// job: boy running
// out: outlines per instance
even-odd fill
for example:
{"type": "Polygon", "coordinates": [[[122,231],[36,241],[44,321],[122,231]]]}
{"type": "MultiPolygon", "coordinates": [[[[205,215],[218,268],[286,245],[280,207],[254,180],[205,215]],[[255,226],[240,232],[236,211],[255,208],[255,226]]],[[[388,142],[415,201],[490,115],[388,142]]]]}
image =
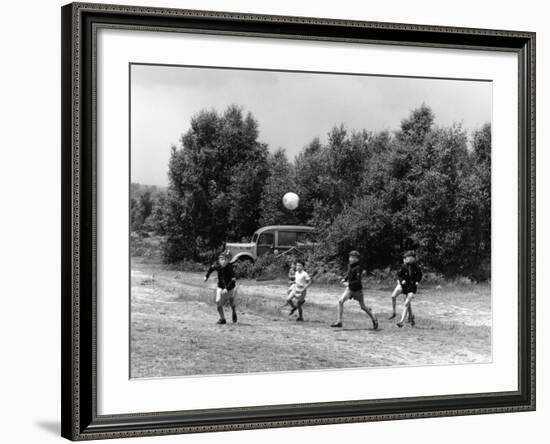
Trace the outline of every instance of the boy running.
{"type": "Polygon", "coordinates": [[[347,287],[338,302],[337,321],[330,326],[333,327],[343,327],[342,321],[344,304],[348,299],[355,299],[359,304],[361,309],[368,315],[372,322],[374,331],[378,329],[378,321],[371,309],[365,305],[364,300],[362,281],[361,278],[362,268],[359,264],[359,260],[360,254],[354,250],[349,253],[349,264],[347,274],[341,281],[347,287]]]}
{"type": "Polygon", "coordinates": [[[292,307],[289,316],[293,314],[298,309],[298,317],[295,321],[304,321],[302,307],[305,301],[307,289],[311,284],[311,278],[305,270],[303,261],[299,260],[295,264],[294,284],[291,286],[286,303],[292,307]]]}
{"type": "Polygon", "coordinates": [[[415,324],[415,319],[412,308],[412,300],[417,290],[417,286],[422,278],[422,272],[420,268],[416,263],[416,255],[414,251],[407,251],[403,257],[403,264],[398,273],[398,280],[397,285],[392,295],[392,314],[389,318],[390,320],[396,317],[396,299],[401,294],[405,294],[405,302],[404,307],[400,321],[396,324],[399,328],[403,327],[405,316],[408,313],[408,319],[413,327],[415,324]]]}
{"type": "Polygon", "coordinates": [[[235,296],[236,278],[232,266],[229,262],[228,254],[224,253],[221,253],[218,259],[218,263],[211,266],[208,270],[204,278],[205,283],[213,271],[217,272],[218,279],[216,291],[216,303],[218,312],[220,317],[216,324],[226,324],[223,306],[228,301],[232,310],[232,322],[237,323],[237,316],[235,302],[235,296]]]}

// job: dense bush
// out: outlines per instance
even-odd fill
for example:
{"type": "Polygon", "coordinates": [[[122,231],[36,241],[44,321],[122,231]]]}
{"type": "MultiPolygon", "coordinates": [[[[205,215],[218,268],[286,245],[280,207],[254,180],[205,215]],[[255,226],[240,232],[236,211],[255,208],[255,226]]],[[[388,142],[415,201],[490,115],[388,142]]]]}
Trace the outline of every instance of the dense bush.
{"type": "Polygon", "coordinates": [[[158,234],[164,234],[164,210],[166,205],[165,201],[166,197],[166,190],[156,186],[151,186],[132,183],[130,186],[130,221],[131,231],[145,233],[153,231],[158,234]]]}
{"type": "Polygon", "coordinates": [[[163,250],[163,240],[160,236],[146,232],[131,232],[130,243],[130,253],[132,257],[143,257],[143,258],[159,260],[162,258],[163,250]]]}
{"type": "Polygon", "coordinates": [[[265,255],[260,257],[254,262],[247,260],[236,261],[233,265],[234,270],[237,277],[238,278],[263,279],[261,278],[270,279],[288,276],[288,271],[290,267],[291,260],[283,255],[278,256],[272,255],[265,255]]]}

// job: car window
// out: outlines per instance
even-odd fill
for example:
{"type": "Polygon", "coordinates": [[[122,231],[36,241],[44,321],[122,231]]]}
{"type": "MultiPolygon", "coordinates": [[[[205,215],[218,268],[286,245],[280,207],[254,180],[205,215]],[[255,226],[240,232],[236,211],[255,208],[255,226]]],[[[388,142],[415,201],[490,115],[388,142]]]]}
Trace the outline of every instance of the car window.
{"type": "Polygon", "coordinates": [[[258,244],[263,245],[273,245],[274,243],[274,234],[272,233],[263,233],[259,236],[258,240],[258,244]]]}
{"type": "Polygon", "coordinates": [[[289,246],[296,245],[297,236],[297,232],[283,231],[279,231],[278,238],[278,245],[289,246]]]}

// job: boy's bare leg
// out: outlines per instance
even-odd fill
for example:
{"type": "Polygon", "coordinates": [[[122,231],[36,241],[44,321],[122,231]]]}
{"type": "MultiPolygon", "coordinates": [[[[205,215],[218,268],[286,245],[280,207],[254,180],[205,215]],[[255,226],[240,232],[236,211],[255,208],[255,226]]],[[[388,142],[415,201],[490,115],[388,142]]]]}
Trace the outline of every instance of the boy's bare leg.
{"type": "Polygon", "coordinates": [[[235,300],[234,296],[232,297],[231,297],[229,301],[232,312],[232,322],[235,323],[237,322],[237,316],[235,300]]]}
{"type": "Polygon", "coordinates": [[[286,303],[291,306],[291,310],[289,314],[290,315],[291,315],[295,312],[298,307],[296,305],[293,300],[294,296],[294,292],[292,292],[287,299],[286,303]]]}
{"type": "Polygon", "coordinates": [[[345,301],[348,299],[348,292],[346,289],[346,291],[341,297],[338,302],[337,313],[337,323],[342,323],[343,316],[344,306],[345,301]]]}
{"type": "Polygon", "coordinates": [[[225,317],[224,313],[223,304],[222,289],[218,288],[216,290],[216,300],[217,310],[219,314],[219,319],[218,323],[225,323],[225,317]]]}
{"type": "Polygon", "coordinates": [[[340,298],[338,302],[337,313],[337,319],[336,323],[332,324],[331,326],[335,327],[342,326],[342,321],[345,301],[349,299],[350,293],[349,289],[347,287],[346,289],[340,298]]]}
{"type": "Polygon", "coordinates": [[[408,317],[408,322],[410,322],[412,326],[415,326],[415,318],[413,313],[412,304],[412,299],[409,304],[408,317]]]}
{"type": "Polygon", "coordinates": [[[402,290],[401,285],[398,284],[394,290],[391,297],[392,299],[392,313],[388,319],[390,320],[395,318],[396,316],[396,308],[397,298],[401,292],[402,290]]]}
{"type": "Polygon", "coordinates": [[[304,303],[304,301],[299,301],[297,305],[298,312],[298,316],[297,320],[303,320],[303,312],[302,307],[304,303]]]}
{"type": "Polygon", "coordinates": [[[404,309],[403,310],[400,321],[396,324],[400,327],[402,328],[405,317],[409,311],[410,309],[412,314],[411,304],[413,297],[413,293],[409,293],[406,298],[405,303],[404,309]]]}
{"type": "Polygon", "coordinates": [[[373,313],[370,307],[368,307],[365,305],[363,300],[359,300],[359,303],[362,310],[368,315],[371,320],[373,324],[373,327],[376,331],[378,328],[378,321],[376,317],[373,313]]]}

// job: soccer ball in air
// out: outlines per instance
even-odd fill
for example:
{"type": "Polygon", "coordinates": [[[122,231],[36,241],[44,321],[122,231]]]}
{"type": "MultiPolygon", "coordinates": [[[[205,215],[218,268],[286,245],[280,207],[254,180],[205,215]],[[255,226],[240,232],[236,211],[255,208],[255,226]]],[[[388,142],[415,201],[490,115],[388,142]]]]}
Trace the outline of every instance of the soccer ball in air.
{"type": "Polygon", "coordinates": [[[299,196],[296,194],[291,192],[287,192],[283,197],[283,203],[286,208],[290,210],[294,210],[298,207],[299,203],[299,196]]]}

